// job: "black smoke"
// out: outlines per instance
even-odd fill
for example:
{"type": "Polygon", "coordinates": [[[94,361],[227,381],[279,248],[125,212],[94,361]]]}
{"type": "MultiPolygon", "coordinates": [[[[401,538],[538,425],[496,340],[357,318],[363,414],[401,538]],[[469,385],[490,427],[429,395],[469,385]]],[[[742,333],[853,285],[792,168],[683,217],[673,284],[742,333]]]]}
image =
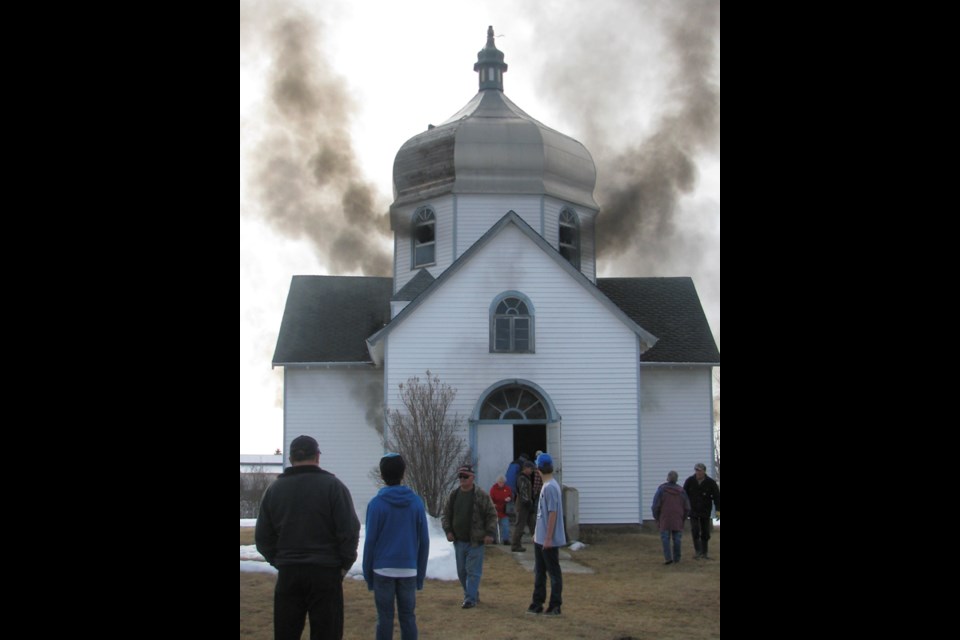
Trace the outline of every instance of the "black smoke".
{"type": "Polygon", "coordinates": [[[598,175],[595,196],[601,207],[596,224],[598,268],[607,275],[634,276],[693,276],[715,335],[719,336],[719,201],[689,198],[701,179],[698,167],[705,161],[719,166],[720,138],[720,5],[718,0],[679,0],[670,3],[633,0],[626,2],[603,2],[585,7],[564,3],[538,7],[540,31],[560,37],[543,38],[540,58],[540,89],[548,101],[563,105],[563,117],[575,132],[565,132],[581,140],[594,157],[598,175]]]}
{"type": "Polygon", "coordinates": [[[270,60],[268,98],[258,122],[264,132],[250,160],[253,191],[261,215],[274,228],[291,237],[310,239],[318,254],[333,273],[361,272],[366,275],[390,275],[392,261],[384,242],[389,232],[387,208],[371,183],[361,173],[348,132],[353,108],[344,79],[334,72],[324,55],[323,24],[303,9],[281,2],[274,2],[269,13],[253,5],[241,6],[241,42],[270,60]]]}

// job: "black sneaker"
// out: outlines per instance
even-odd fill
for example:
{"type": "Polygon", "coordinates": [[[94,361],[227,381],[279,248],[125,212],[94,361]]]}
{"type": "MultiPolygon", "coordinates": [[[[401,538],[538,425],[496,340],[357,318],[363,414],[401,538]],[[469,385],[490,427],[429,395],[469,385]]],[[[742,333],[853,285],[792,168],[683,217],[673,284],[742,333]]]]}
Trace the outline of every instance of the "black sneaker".
{"type": "Polygon", "coordinates": [[[664,565],[668,565],[673,564],[673,560],[668,560],[663,563],[664,565]]]}
{"type": "Polygon", "coordinates": [[[546,610],[543,615],[546,616],[561,616],[561,609],[560,605],[555,607],[551,607],[546,610]]]}
{"type": "Polygon", "coordinates": [[[526,612],[527,614],[536,615],[542,614],[544,610],[542,605],[531,604],[528,608],[526,612]]]}
{"type": "Polygon", "coordinates": [[[526,551],[526,548],[522,547],[518,547],[520,548],[512,548],[511,551],[515,553],[521,553],[526,551]]]}
{"type": "Polygon", "coordinates": [[[461,608],[464,609],[468,609],[476,607],[476,603],[466,600],[462,603],[461,608]]]}

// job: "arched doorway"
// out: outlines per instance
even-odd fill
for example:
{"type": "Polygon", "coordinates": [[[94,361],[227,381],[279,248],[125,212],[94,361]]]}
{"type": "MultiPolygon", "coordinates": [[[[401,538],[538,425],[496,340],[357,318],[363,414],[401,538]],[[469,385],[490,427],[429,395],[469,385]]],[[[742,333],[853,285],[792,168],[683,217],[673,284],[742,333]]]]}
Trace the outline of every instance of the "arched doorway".
{"type": "Polygon", "coordinates": [[[477,464],[477,483],[487,492],[499,475],[505,472],[508,465],[522,453],[526,453],[531,459],[537,450],[550,451],[555,457],[559,452],[559,417],[549,397],[535,384],[522,380],[500,381],[488,388],[481,396],[471,417],[471,441],[477,464]]]}

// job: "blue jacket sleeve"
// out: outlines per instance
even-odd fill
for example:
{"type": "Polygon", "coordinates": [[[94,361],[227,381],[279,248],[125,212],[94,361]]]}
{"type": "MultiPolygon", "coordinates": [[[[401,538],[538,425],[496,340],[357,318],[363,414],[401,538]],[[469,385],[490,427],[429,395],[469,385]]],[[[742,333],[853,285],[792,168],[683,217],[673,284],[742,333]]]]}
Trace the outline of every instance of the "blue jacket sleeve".
{"type": "Polygon", "coordinates": [[[368,505],[365,529],[365,540],[362,565],[364,578],[367,584],[369,590],[373,591],[373,568],[374,556],[380,527],[379,524],[379,512],[374,508],[376,500],[371,500],[368,505]]]}
{"type": "Polygon", "coordinates": [[[428,523],[426,517],[425,509],[421,500],[418,526],[419,546],[417,565],[417,590],[422,590],[424,583],[428,561],[430,543],[428,523]]]}
{"type": "Polygon", "coordinates": [[[655,520],[659,520],[660,511],[661,509],[662,484],[657,490],[653,499],[652,506],[652,513],[655,520]]]}

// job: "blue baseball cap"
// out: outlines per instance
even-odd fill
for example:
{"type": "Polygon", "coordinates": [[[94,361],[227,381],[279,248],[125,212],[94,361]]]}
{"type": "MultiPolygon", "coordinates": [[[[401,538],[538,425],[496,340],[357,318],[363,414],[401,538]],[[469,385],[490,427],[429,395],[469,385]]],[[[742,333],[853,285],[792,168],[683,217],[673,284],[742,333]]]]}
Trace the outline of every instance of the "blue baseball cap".
{"type": "Polygon", "coordinates": [[[548,464],[552,466],[553,464],[553,460],[549,453],[542,453],[537,457],[536,462],[538,468],[541,468],[548,464]]]}

